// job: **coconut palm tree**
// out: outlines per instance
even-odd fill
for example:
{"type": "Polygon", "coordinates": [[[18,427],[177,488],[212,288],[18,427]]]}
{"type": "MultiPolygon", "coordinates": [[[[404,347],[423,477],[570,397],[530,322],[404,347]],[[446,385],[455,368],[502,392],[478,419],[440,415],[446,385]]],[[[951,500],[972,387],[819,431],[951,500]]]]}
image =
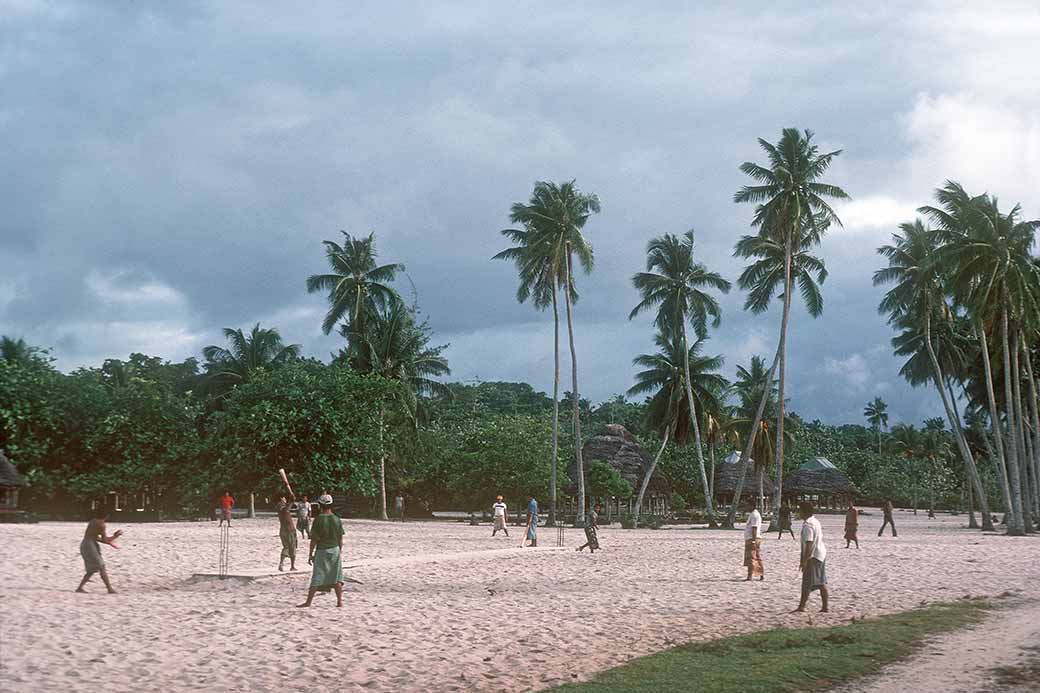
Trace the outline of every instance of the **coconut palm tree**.
{"type": "Polygon", "coordinates": [[[687,351],[684,347],[685,342],[678,329],[662,328],[655,337],[658,353],[638,355],[632,362],[645,369],[636,374],[636,383],[628,391],[629,396],[651,394],[647,405],[646,426],[661,436],[661,445],[640,486],[636,500],[635,513],[637,521],[645,491],[669,440],[673,438],[677,445],[685,445],[694,426],[695,411],[716,411],[721,405],[715,394],[726,387],[726,380],[717,372],[724,362],[721,356],[704,356],[700,354],[704,340],[695,341],[687,351]],[[693,406],[690,399],[691,390],[693,394],[693,406]]]}
{"type": "MultiPolygon", "coordinates": [[[[448,387],[434,378],[451,374],[448,364],[442,353],[446,346],[429,346],[430,332],[426,324],[417,322],[415,310],[398,301],[389,303],[385,309],[370,316],[364,338],[367,343],[366,352],[371,360],[371,372],[399,384],[395,404],[413,426],[426,417],[421,398],[432,396],[451,397],[448,387]]],[[[381,519],[387,520],[386,481],[386,454],[382,442],[385,427],[386,405],[381,405],[379,413],[380,421],[380,463],[379,470],[381,519]]]]}
{"type": "Polygon", "coordinates": [[[345,231],[341,231],[344,237],[343,245],[327,240],[323,241],[331,273],[310,275],[306,282],[308,293],[328,292],[329,309],[322,323],[322,330],[327,335],[341,320],[347,323],[348,350],[357,352],[353,358],[363,373],[368,371],[367,343],[364,337],[369,317],[393,303],[401,300],[397,292],[387,284],[393,281],[397,273],[404,271],[404,266],[396,263],[377,265],[373,232],[363,238],[355,238],[345,231]]]}
{"type": "Polygon", "coordinates": [[[510,220],[521,225],[531,235],[525,239],[523,262],[542,269],[526,274],[521,270],[521,284],[526,276],[531,278],[532,286],[551,286],[554,305],[557,288],[563,288],[571,361],[572,384],[572,411],[578,494],[578,509],[577,524],[584,525],[585,501],[585,486],[579,401],[578,372],[572,313],[575,256],[586,274],[592,271],[594,263],[593,249],[584,236],[583,229],[591,215],[600,211],[600,203],[595,195],[581,192],[572,180],[565,183],[537,182],[528,203],[514,203],[511,208],[510,220]]]}
{"type": "MultiPolygon", "coordinates": [[[[841,225],[840,220],[828,203],[827,199],[848,200],[848,194],[839,187],[820,180],[841,150],[822,153],[812,141],[813,133],[785,127],[778,143],[774,145],[762,139],[757,140],[769,158],[766,166],[750,162],[741,165],[740,170],[757,182],[743,187],[733,196],[736,203],[751,203],[756,205],[752,225],[759,229],[759,235],[774,240],[783,247],[784,266],[782,288],[783,305],[779,340],[774,369],[779,367],[779,382],[776,459],[777,481],[774,494],[777,507],[782,493],[784,437],[783,433],[786,379],[786,338],[790,317],[791,297],[794,285],[794,253],[820,240],[827,224],[841,225]]],[[[754,442],[756,426],[752,426],[751,437],[745,445],[737,490],[741,490],[748,457],[754,442]]],[[[727,518],[727,526],[735,521],[737,503],[735,499],[727,518]]],[[[807,285],[800,283],[800,288],[805,296],[807,285]]]]}
{"type": "MultiPolygon", "coordinates": [[[[554,263],[551,244],[533,229],[502,229],[501,234],[509,238],[515,245],[495,255],[493,259],[511,260],[515,263],[520,279],[516,295],[518,303],[524,303],[530,300],[538,311],[551,306],[553,315],[554,337],[553,357],[554,368],[551,460],[550,475],[550,502],[549,525],[556,525],[559,434],[560,376],[560,359],[559,350],[560,324],[557,287],[567,282],[553,271],[558,268],[554,263]]],[[[572,282],[570,296],[572,304],[579,298],[572,282]]]]}
{"type": "MultiPolygon", "coordinates": [[[[721,311],[717,299],[708,291],[713,290],[728,294],[731,284],[717,273],[709,271],[705,265],[694,260],[694,231],[688,231],[681,238],[668,234],[652,239],[647,246],[646,271],[635,274],[632,282],[642,298],[629,314],[630,320],[645,310],[656,308],[655,324],[659,329],[674,330],[681,343],[680,354],[689,352],[686,325],[690,321],[699,340],[706,339],[708,321],[717,328],[721,319],[721,311]]],[[[688,363],[683,363],[687,403],[694,435],[694,445],[702,482],[709,522],[715,524],[714,506],[703,457],[701,433],[688,363]]]]}
{"type": "Polygon", "coordinates": [[[867,404],[864,410],[864,416],[877,433],[878,447],[878,453],[881,454],[881,436],[883,428],[887,426],[889,417],[887,413],[887,405],[880,397],[876,397],[873,401],[867,404]]]}
{"type": "Polygon", "coordinates": [[[888,261],[888,266],[874,273],[874,285],[894,284],[879,303],[879,312],[889,316],[889,323],[906,331],[893,341],[897,353],[914,355],[916,365],[908,361],[900,372],[914,385],[921,383],[922,347],[931,371],[930,380],[938,391],[968,477],[973,485],[983,513],[983,530],[993,531],[985,493],[973,456],[967,442],[949,383],[951,369],[956,369],[963,356],[956,338],[956,316],[946,300],[946,290],[938,249],[941,237],[919,220],[901,224],[892,244],[880,247],[877,252],[888,261]],[[948,338],[940,340],[942,362],[939,357],[933,337],[933,324],[938,324],[940,335],[948,338]]]}
{"type": "Polygon", "coordinates": [[[249,381],[251,375],[255,370],[263,368],[274,368],[299,358],[302,347],[298,344],[284,345],[277,328],[263,328],[257,323],[247,335],[240,329],[224,328],[223,333],[228,342],[228,348],[212,345],[203,348],[202,353],[205,359],[204,367],[203,389],[218,400],[228,394],[235,386],[249,381]]]}
{"type": "Polygon", "coordinates": [[[16,339],[6,336],[0,337],[0,359],[12,365],[26,365],[32,361],[39,350],[29,345],[21,338],[16,339]]]}

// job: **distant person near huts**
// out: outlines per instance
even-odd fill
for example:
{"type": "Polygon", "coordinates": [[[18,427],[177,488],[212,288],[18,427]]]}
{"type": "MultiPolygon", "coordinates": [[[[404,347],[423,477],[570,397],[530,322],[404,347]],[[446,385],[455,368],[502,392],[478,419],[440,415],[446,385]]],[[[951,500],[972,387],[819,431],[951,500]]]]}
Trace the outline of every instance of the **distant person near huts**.
{"type": "Polygon", "coordinates": [[[93,518],[89,521],[80,544],[80,552],[84,562],[85,574],[75,591],[81,593],[85,592],[84,586],[95,573],[99,572],[109,594],[113,594],[116,592],[111,584],[101,552],[100,543],[108,544],[114,548],[120,548],[113,542],[122,535],[122,530],[117,530],[111,535],[106,534],[107,511],[99,507],[95,512],[93,518]]]}
{"type": "Polygon", "coordinates": [[[879,538],[881,536],[886,526],[891,526],[892,534],[893,537],[897,537],[897,533],[893,518],[893,511],[894,509],[891,500],[887,500],[883,506],[883,524],[878,533],[879,538]]]}
{"type": "Polygon", "coordinates": [[[493,513],[493,529],[492,536],[494,537],[500,529],[508,537],[509,535],[506,523],[508,509],[503,500],[503,496],[499,495],[492,507],[493,513]]]}
{"type": "Polygon", "coordinates": [[[337,599],[337,607],[342,607],[343,603],[342,597],[344,580],[342,568],[342,547],[344,532],[341,519],[332,512],[333,498],[326,493],[319,497],[320,513],[314,520],[311,527],[308,563],[313,566],[311,580],[306,601],[298,607],[310,607],[314,596],[318,592],[327,592],[334,589],[337,599]]]}
{"type": "Polygon", "coordinates": [[[762,517],[755,504],[754,500],[748,499],[746,503],[746,508],[749,512],[744,531],[744,565],[747,569],[746,581],[751,581],[755,576],[764,581],[764,567],[761,556],[761,539],[762,517]]]}
{"type": "Polygon", "coordinates": [[[846,513],[844,531],[844,537],[846,541],[846,548],[850,548],[851,543],[855,543],[858,550],[859,549],[858,536],[859,510],[850,502],[849,507],[846,513]]]}
{"type": "Polygon", "coordinates": [[[598,541],[598,519],[602,506],[597,504],[589,515],[584,529],[586,538],[586,543],[578,547],[577,551],[581,552],[584,548],[588,547],[591,553],[600,548],[598,541]]]}
{"type": "Polygon", "coordinates": [[[785,501],[778,510],[778,522],[777,526],[778,536],[778,540],[782,538],[783,533],[786,531],[794,538],[792,526],[792,510],[788,501],[785,501]]]}
{"type": "Polygon", "coordinates": [[[529,547],[537,547],[538,503],[532,494],[528,497],[527,514],[527,523],[524,538],[521,543],[521,547],[525,546],[525,541],[530,541],[529,547]]]}
{"type": "Polygon", "coordinates": [[[827,553],[821,524],[814,516],[814,508],[812,503],[805,501],[799,505],[799,515],[803,522],[801,533],[800,569],[802,573],[801,594],[799,605],[795,611],[804,612],[812,591],[819,590],[822,602],[821,612],[828,612],[828,594],[826,571],[826,557],[827,553]]]}

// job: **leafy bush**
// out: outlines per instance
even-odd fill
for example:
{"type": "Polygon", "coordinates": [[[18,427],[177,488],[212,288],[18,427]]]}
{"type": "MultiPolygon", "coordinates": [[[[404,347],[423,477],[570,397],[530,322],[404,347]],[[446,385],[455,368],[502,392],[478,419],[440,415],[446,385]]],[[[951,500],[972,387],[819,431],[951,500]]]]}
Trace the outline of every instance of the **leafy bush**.
{"type": "Polygon", "coordinates": [[[677,492],[673,492],[671,499],[671,506],[674,511],[683,511],[686,507],[686,501],[684,497],[677,492]]]}

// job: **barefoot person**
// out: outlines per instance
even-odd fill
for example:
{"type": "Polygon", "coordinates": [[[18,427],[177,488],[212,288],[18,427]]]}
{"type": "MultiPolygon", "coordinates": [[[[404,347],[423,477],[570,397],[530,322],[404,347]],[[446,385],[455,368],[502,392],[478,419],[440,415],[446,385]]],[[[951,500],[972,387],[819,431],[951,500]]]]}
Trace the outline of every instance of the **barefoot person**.
{"type": "Polygon", "coordinates": [[[218,502],[221,509],[221,518],[218,526],[223,526],[225,520],[230,527],[231,523],[231,511],[236,501],[226,489],[224,495],[220,498],[218,502]]]}
{"type": "Polygon", "coordinates": [[[492,536],[494,537],[500,530],[504,532],[507,537],[509,536],[508,530],[506,526],[507,510],[507,506],[503,500],[503,496],[499,495],[493,505],[493,531],[492,536]]]}
{"type": "Polygon", "coordinates": [[[586,543],[578,547],[577,551],[581,552],[584,548],[588,547],[591,553],[600,548],[598,542],[598,519],[602,506],[597,504],[587,518],[587,523],[584,529],[586,537],[586,543]]]}
{"type": "Polygon", "coordinates": [[[751,581],[755,576],[764,581],[764,567],[761,556],[761,538],[762,518],[753,500],[749,499],[746,503],[746,508],[749,512],[744,531],[744,565],[747,569],[746,581],[751,581]]]}
{"type": "Polygon", "coordinates": [[[344,580],[341,559],[342,545],[344,532],[341,519],[332,512],[332,497],[326,493],[319,498],[320,513],[312,522],[308,563],[313,566],[311,581],[306,601],[298,607],[310,607],[314,596],[318,592],[327,592],[334,589],[337,599],[337,607],[342,607],[343,603],[342,596],[344,580]]]}
{"type": "Polygon", "coordinates": [[[781,506],[778,513],[778,521],[777,526],[778,536],[778,540],[782,538],[784,531],[788,532],[795,539],[793,532],[792,525],[792,510],[788,502],[784,502],[781,506]]]}
{"type": "Polygon", "coordinates": [[[881,536],[886,526],[891,526],[892,534],[893,537],[897,537],[897,532],[894,524],[893,515],[893,511],[894,509],[891,500],[887,500],[882,508],[883,512],[883,524],[878,533],[879,538],[881,536]]]}
{"type": "Polygon", "coordinates": [[[858,519],[859,515],[858,510],[851,501],[846,514],[845,522],[844,537],[846,540],[846,549],[850,548],[850,544],[854,542],[859,550],[858,537],[858,519]]]}
{"type": "Polygon", "coordinates": [[[311,518],[311,506],[307,495],[304,495],[297,506],[296,523],[296,529],[301,533],[301,538],[305,538],[309,536],[309,529],[311,518]]]}
{"type": "Polygon", "coordinates": [[[298,546],[294,519],[292,513],[292,504],[296,499],[290,490],[288,500],[282,496],[277,507],[279,522],[279,535],[282,547],[278,569],[283,572],[286,558],[290,559],[290,571],[295,571],[295,560],[298,546]]]}
{"type": "Polygon", "coordinates": [[[803,522],[800,539],[801,543],[800,569],[802,576],[801,597],[797,612],[804,612],[810,595],[812,591],[819,590],[822,602],[821,612],[828,612],[828,593],[826,573],[826,549],[821,524],[814,516],[814,508],[812,503],[805,501],[799,505],[799,515],[803,522]]]}
{"type": "Polygon", "coordinates": [[[522,540],[521,547],[525,546],[525,541],[530,541],[529,547],[536,547],[537,543],[538,505],[532,494],[529,498],[527,508],[527,521],[525,533],[525,539],[522,540]]]}
{"type": "Polygon", "coordinates": [[[75,592],[81,593],[85,592],[84,586],[95,573],[99,573],[110,595],[116,592],[111,585],[104,561],[101,554],[100,544],[104,543],[118,549],[114,541],[122,535],[122,530],[117,530],[111,535],[106,535],[106,524],[107,514],[104,509],[98,508],[95,512],[93,519],[89,521],[80,545],[80,551],[85,567],[85,574],[75,592]]]}

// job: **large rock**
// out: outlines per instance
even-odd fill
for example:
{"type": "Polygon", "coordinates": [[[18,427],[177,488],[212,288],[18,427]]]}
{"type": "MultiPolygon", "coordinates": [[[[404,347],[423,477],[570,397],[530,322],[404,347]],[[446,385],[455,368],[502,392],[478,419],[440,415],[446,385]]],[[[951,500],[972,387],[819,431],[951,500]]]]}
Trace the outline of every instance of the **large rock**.
{"type": "MultiPolygon", "coordinates": [[[[604,461],[614,467],[622,478],[632,486],[633,493],[637,493],[644,476],[652,462],[652,456],[625,427],[619,424],[607,424],[602,432],[586,441],[582,449],[583,460],[586,472],[593,461],[604,461]]],[[[654,473],[647,491],[648,497],[658,496],[671,497],[671,484],[659,468],[654,473]]],[[[568,477],[572,480],[577,480],[576,461],[571,461],[567,471],[568,477]]],[[[576,483],[572,483],[567,491],[572,494],[576,493],[576,483]]]]}

